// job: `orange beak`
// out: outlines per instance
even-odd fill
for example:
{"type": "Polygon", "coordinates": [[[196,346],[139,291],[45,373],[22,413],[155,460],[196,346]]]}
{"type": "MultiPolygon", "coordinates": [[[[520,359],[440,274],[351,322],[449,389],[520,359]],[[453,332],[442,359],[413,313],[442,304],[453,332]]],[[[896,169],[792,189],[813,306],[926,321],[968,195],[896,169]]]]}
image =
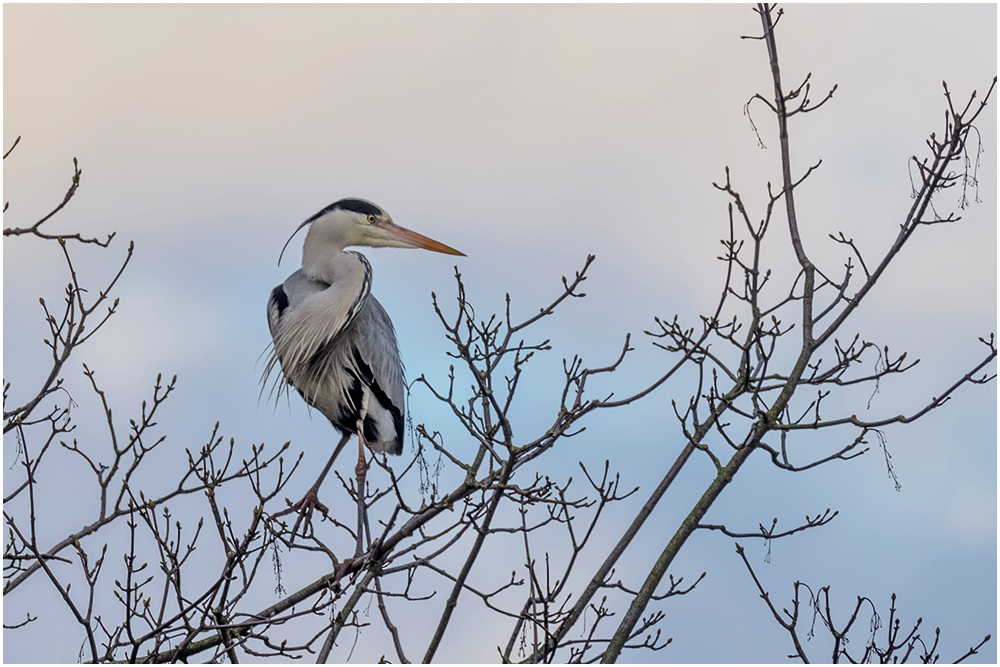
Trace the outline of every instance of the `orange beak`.
{"type": "Polygon", "coordinates": [[[413,248],[419,248],[450,255],[462,256],[466,256],[464,253],[444,244],[418,233],[392,223],[388,223],[381,226],[387,237],[392,240],[413,248]]]}

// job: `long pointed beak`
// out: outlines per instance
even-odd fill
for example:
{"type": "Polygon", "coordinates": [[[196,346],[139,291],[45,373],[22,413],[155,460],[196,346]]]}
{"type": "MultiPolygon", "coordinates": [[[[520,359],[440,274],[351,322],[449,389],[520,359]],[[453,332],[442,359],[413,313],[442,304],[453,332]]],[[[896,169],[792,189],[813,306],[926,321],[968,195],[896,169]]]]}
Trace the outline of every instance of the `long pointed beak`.
{"type": "Polygon", "coordinates": [[[426,249],[432,251],[450,255],[463,256],[467,255],[449,246],[413,231],[397,225],[393,223],[382,225],[381,229],[385,232],[386,236],[394,241],[404,244],[409,247],[426,249]]]}

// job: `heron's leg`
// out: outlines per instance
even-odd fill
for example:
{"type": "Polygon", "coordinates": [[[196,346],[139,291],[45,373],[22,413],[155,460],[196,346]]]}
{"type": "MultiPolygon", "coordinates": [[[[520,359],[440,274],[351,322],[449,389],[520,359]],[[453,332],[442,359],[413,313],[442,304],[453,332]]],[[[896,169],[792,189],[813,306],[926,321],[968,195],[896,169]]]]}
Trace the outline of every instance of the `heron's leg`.
{"type": "Polygon", "coordinates": [[[364,492],[366,475],[368,467],[366,460],[363,432],[363,422],[360,418],[357,423],[357,430],[359,449],[359,456],[355,471],[357,480],[357,516],[358,520],[357,529],[357,540],[355,557],[360,557],[364,549],[364,529],[367,524],[365,496],[364,492]]]}
{"type": "Polygon", "coordinates": [[[296,534],[303,519],[309,524],[314,510],[318,508],[326,515],[328,508],[318,500],[318,491],[339,454],[353,434],[347,433],[341,439],[335,448],[330,458],[316,481],[299,502],[292,504],[286,509],[274,515],[276,517],[296,511],[299,515],[292,529],[292,536],[296,534]]]}
{"type": "Polygon", "coordinates": [[[363,434],[361,421],[359,420],[357,429],[359,452],[358,462],[356,466],[356,474],[358,477],[363,479],[368,468],[366,459],[363,434]]]}
{"type": "Polygon", "coordinates": [[[345,434],[335,448],[333,453],[314,484],[307,493],[306,496],[311,496],[316,499],[316,506],[326,512],[327,508],[318,502],[318,491],[340,452],[346,444],[350,437],[350,434],[345,434]]]}
{"type": "Polygon", "coordinates": [[[356,468],[356,475],[359,481],[359,491],[362,487],[361,482],[364,478],[367,471],[367,466],[365,453],[363,429],[364,420],[367,414],[370,391],[366,390],[362,393],[361,400],[361,404],[357,421],[356,426],[358,438],[359,454],[358,462],[356,468]]]}

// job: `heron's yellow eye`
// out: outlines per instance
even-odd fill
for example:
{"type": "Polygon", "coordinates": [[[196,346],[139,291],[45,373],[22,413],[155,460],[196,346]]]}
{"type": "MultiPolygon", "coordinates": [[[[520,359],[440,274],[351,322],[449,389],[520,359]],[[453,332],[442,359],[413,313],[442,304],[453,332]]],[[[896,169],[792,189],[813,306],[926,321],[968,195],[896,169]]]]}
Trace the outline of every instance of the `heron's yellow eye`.
{"type": "Polygon", "coordinates": [[[370,224],[374,224],[376,221],[376,216],[372,214],[371,214],[367,216],[367,219],[370,224]]]}

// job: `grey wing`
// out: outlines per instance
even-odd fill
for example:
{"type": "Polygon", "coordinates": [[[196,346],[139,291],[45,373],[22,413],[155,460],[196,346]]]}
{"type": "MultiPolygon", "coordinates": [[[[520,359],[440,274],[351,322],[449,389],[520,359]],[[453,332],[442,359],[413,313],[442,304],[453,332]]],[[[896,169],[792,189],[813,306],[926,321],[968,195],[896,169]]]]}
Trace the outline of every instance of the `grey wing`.
{"type": "MultiPolygon", "coordinates": [[[[306,401],[318,408],[332,420],[329,406],[319,404],[331,403],[339,399],[338,392],[321,398],[318,393],[324,381],[324,364],[343,343],[344,333],[367,299],[370,282],[365,280],[358,294],[347,295],[353,302],[350,309],[344,308],[343,292],[333,293],[328,284],[308,278],[302,270],[298,270],[273,290],[268,300],[267,315],[273,343],[262,381],[265,386],[269,376],[281,366],[271,391],[277,390],[279,394],[290,386],[296,388],[306,401]],[[331,303],[335,306],[331,311],[327,305],[331,303]]],[[[343,378],[338,375],[331,378],[342,383],[343,378]]]]}
{"type": "Polygon", "coordinates": [[[330,286],[323,283],[309,279],[301,269],[289,276],[283,284],[274,288],[268,300],[267,313],[269,327],[273,340],[278,337],[279,324],[286,311],[289,307],[294,308],[303,302],[307,297],[322,291],[330,286]]]}
{"type": "Polygon", "coordinates": [[[368,414],[378,421],[380,435],[376,449],[398,455],[402,452],[405,417],[405,378],[393,325],[387,313],[375,297],[371,294],[351,326],[346,332],[355,348],[358,365],[364,375],[364,365],[370,372],[370,386],[373,396],[381,410],[369,405],[368,414]]]}
{"type": "Polygon", "coordinates": [[[314,296],[329,296],[328,285],[310,279],[300,270],[291,275],[284,283],[273,290],[268,302],[268,321],[274,344],[263,378],[264,383],[280,363],[281,370],[275,382],[279,392],[289,386],[295,387],[308,404],[320,410],[342,432],[353,431],[359,417],[364,417],[364,437],[374,450],[398,454],[402,452],[405,406],[403,369],[392,322],[381,305],[369,292],[370,280],[366,280],[360,295],[356,295],[347,322],[319,317],[310,320],[322,324],[321,335],[315,335],[309,327],[303,325],[303,314],[317,302],[314,296]]]}

